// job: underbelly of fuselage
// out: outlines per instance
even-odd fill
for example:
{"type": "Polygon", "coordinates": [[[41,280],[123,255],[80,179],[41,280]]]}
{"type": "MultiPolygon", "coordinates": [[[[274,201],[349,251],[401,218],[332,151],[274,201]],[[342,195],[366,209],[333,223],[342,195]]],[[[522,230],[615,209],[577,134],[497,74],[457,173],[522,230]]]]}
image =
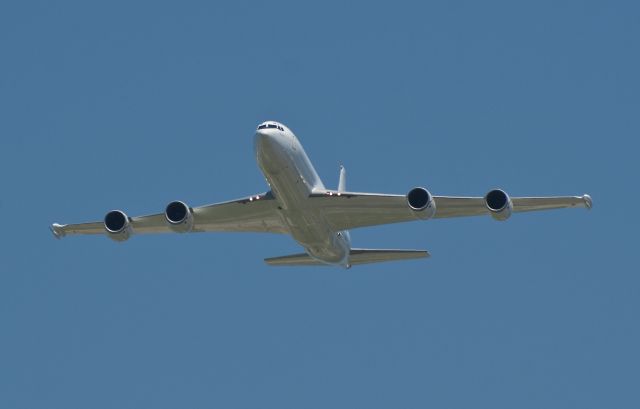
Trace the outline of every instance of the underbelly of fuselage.
{"type": "Polygon", "coordinates": [[[310,256],[327,263],[340,264],[347,261],[349,252],[349,245],[342,234],[333,231],[327,223],[321,210],[316,208],[311,201],[310,195],[314,187],[305,175],[310,175],[310,169],[303,169],[308,159],[295,156],[302,153],[274,143],[256,144],[256,153],[258,164],[266,178],[279,205],[278,210],[283,222],[287,225],[292,236],[303,247],[310,256]]]}

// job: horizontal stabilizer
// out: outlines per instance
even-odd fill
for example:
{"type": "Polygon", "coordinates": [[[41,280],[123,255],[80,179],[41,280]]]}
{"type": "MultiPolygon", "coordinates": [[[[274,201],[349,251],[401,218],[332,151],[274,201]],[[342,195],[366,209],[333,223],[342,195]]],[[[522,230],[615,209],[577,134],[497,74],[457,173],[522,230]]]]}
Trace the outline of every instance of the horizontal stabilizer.
{"type": "MultiPolygon", "coordinates": [[[[430,256],[429,252],[425,250],[382,249],[351,249],[349,259],[349,264],[354,265],[361,264],[376,263],[390,261],[424,258],[430,256]]],[[[264,259],[268,265],[287,266],[328,265],[311,257],[305,253],[283,256],[264,259]]]]}

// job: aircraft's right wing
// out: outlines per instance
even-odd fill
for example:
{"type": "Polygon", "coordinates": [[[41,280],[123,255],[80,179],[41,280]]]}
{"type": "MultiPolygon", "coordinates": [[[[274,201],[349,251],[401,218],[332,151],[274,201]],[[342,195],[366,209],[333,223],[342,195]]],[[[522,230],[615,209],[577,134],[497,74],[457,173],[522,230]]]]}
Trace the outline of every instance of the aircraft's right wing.
{"type": "MultiPolygon", "coordinates": [[[[408,205],[406,195],[326,191],[312,194],[313,204],[321,209],[332,228],[337,231],[363,227],[417,220],[422,219],[420,212],[414,211],[408,205]]],[[[491,214],[483,197],[432,196],[436,207],[434,218],[444,218],[487,215],[491,214]]],[[[592,202],[588,195],[580,196],[545,197],[511,197],[513,212],[522,212],[563,208],[580,207],[591,208],[592,202]]]]}
{"type": "MultiPolygon", "coordinates": [[[[192,232],[258,232],[287,233],[288,229],[280,218],[277,209],[277,203],[270,191],[265,193],[231,201],[192,208],[193,224],[192,232]]],[[[132,234],[159,233],[172,232],[163,213],[144,216],[127,217],[132,234]]],[[[50,227],[54,235],[58,238],[68,235],[85,234],[107,234],[104,221],[64,225],[54,224],[50,227]]]]}

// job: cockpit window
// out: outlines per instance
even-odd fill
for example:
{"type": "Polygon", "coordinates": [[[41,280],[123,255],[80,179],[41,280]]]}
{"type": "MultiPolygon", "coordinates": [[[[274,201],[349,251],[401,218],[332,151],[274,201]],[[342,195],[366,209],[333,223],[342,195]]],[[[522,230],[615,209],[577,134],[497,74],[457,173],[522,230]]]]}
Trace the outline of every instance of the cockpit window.
{"type": "Polygon", "coordinates": [[[284,131],[283,127],[279,125],[275,124],[262,124],[257,127],[258,130],[263,129],[277,129],[281,131],[284,131]]]}

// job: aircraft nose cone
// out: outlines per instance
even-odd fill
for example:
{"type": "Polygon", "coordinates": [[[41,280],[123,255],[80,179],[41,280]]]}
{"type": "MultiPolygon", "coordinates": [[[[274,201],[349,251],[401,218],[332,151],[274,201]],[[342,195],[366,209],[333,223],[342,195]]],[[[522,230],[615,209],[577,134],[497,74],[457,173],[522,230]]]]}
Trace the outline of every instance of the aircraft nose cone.
{"type": "Polygon", "coordinates": [[[263,148],[272,143],[272,135],[270,135],[268,131],[264,130],[257,130],[254,136],[254,144],[256,149],[258,149],[263,148]]]}
{"type": "Polygon", "coordinates": [[[256,139],[261,138],[265,138],[269,136],[269,134],[268,130],[264,129],[260,129],[256,131],[255,136],[256,139]]]}
{"type": "Polygon", "coordinates": [[[276,134],[269,130],[259,130],[255,132],[254,141],[254,151],[260,155],[277,156],[282,149],[280,141],[276,134]]]}
{"type": "Polygon", "coordinates": [[[287,157],[279,138],[275,133],[269,130],[259,130],[255,132],[254,141],[254,147],[257,160],[259,165],[265,172],[269,172],[271,174],[276,174],[281,170],[283,162],[287,157]]]}

